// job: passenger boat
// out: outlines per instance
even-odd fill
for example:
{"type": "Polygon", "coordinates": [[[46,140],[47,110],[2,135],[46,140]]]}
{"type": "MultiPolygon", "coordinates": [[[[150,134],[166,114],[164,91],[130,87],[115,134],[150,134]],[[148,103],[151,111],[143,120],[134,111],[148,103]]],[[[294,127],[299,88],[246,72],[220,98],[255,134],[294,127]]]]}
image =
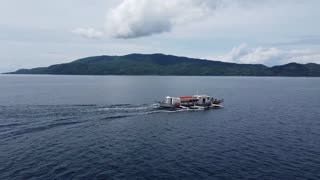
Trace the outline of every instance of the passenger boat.
{"type": "Polygon", "coordinates": [[[221,99],[216,99],[211,97],[207,95],[194,95],[192,96],[185,96],[175,97],[167,96],[164,101],[160,102],[159,103],[159,107],[163,108],[178,109],[200,109],[198,110],[213,108],[220,108],[223,106],[219,105],[225,100],[221,99]]]}

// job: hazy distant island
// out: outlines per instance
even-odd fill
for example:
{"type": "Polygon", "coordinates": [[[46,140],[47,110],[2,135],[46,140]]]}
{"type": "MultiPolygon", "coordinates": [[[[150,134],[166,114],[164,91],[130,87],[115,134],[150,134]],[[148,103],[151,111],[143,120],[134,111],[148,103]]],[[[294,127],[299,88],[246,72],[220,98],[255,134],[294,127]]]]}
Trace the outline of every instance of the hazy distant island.
{"type": "Polygon", "coordinates": [[[130,55],[118,56],[97,56],[80,59],[69,63],[53,65],[48,67],[42,67],[30,69],[21,69],[15,72],[5,73],[8,74],[39,74],[62,75],[168,75],[201,76],[287,76],[300,77],[298,76],[307,77],[320,77],[320,64],[311,63],[305,64],[291,63],[284,65],[270,67],[260,64],[240,64],[191,58],[160,54],[128,54],[130,55]]]}

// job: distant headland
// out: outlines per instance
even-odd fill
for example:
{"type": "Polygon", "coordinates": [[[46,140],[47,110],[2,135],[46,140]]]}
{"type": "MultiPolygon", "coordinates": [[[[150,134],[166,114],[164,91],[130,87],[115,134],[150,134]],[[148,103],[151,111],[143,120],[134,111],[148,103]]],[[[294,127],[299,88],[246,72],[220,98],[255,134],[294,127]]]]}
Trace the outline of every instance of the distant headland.
{"type": "Polygon", "coordinates": [[[305,64],[291,63],[283,65],[270,67],[260,64],[240,64],[217,61],[191,58],[160,54],[128,54],[130,55],[118,56],[96,56],[80,59],[69,63],[53,65],[48,67],[42,67],[30,69],[21,69],[14,72],[6,73],[4,74],[38,74],[61,75],[160,75],[167,76],[171,75],[182,76],[279,76],[302,77],[320,77],[320,64],[311,63],[305,64]]]}

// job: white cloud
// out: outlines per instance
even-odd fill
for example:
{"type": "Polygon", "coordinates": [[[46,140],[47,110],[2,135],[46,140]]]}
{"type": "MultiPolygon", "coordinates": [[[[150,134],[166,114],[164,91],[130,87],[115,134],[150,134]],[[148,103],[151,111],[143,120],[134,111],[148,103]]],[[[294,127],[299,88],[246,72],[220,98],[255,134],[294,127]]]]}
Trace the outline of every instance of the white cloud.
{"type": "Polygon", "coordinates": [[[77,28],[71,31],[74,33],[80,35],[86,38],[99,38],[103,36],[104,35],[103,32],[96,30],[93,28],[77,28]]]}
{"type": "MultiPolygon", "coordinates": [[[[298,0],[284,0],[280,2],[275,0],[188,0],[119,0],[119,4],[112,8],[108,8],[103,29],[97,32],[103,32],[105,36],[120,38],[133,38],[174,31],[179,31],[180,34],[185,32],[186,25],[191,25],[199,26],[199,22],[204,22],[203,28],[196,30],[199,35],[203,30],[205,35],[218,36],[226,34],[230,35],[229,31],[236,31],[236,34],[244,34],[249,31],[258,33],[262,31],[272,31],[273,27],[288,21],[288,17],[297,12],[296,6],[301,5],[298,0]]],[[[196,34],[193,30],[189,34],[196,34]]],[[[91,28],[90,31],[98,31],[91,28]]],[[[297,18],[291,18],[296,21],[297,18]]]]}
{"type": "Polygon", "coordinates": [[[202,19],[210,15],[219,3],[219,0],[172,0],[168,1],[158,0],[124,0],[120,5],[107,14],[107,18],[105,26],[106,30],[111,36],[119,38],[132,38],[151,35],[166,32],[171,31],[175,26],[202,19]]]}
{"type": "Polygon", "coordinates": [[[246,44],[241,44],[241,45],[232,49],[228,54],[221,56],[215,58],[223,61],[241,63],[259,64],[274,65],[283,64],[292,62],[303,63],[320,63],[320,50],[304,49],[281,49],[274,47],[256,47],[254,48],[250,47],[246,44]]]}
{"type": "Polygon", "coordinates": [[[105,26],[104,30],[97,30],[93,28],[77,28],[72,32],[87,38],[98,38],[105,35],[118,38],[133,38],[151,35],[171,31],[175,26],[189,23],[204,19],[212,14],[213,12],[222,0],[172,0],[168,1],[158,0],[123,0],[119,5],[112,10],[108,11],[106,18],[105,26]]]}

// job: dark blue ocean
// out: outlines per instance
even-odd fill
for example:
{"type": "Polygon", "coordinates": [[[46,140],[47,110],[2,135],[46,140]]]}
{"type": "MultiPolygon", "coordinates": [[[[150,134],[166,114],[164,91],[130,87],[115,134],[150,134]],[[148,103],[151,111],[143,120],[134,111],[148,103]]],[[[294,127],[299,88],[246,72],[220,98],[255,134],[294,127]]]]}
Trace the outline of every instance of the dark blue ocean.
{"type": "Polygon", "coordinates": [[[0,75],[0,179],[42,179],[131,179],[278,179],[320,179],[320,78],[252,77],[170,77],[148,76],[50,76],[0,75]],[[225,99],[224,108],[204,111],[183,111],[179,112],[158,110],[153,107],[154,101],[162,100],[166,96],[192,95],[198,93],[225,99]]]}

